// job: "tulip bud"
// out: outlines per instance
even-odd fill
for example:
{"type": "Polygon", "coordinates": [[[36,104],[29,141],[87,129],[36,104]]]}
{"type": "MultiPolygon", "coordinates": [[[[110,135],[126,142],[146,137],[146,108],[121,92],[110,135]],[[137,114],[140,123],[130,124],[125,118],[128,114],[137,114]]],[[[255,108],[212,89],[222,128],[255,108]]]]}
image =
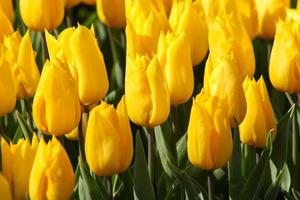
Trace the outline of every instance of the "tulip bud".
{"type": "Polygon", "coordinates": [[[13,193],[14,200],[21,200],[25,199],[26,195],[29,191],[29,179],[37,147],[38,143],[38,140],[36,135],[34,135],[32,141],[32,142],[31,146],[28,140],[20,139],[17,144],[11,144],[10,148],[12,156],[11,164],[12,178],[12,184],[11,186],[13,193]],[[19,167],[22,166],[21,168],[19,167]]]}
{"type": "Polygon", "coordinates": [[[1,24],[0,35],[0,42],[1,44],[5,36],[8,36],[12,34],[13,32],[13,28],[8,18],[5,14],[1,7],[0,8],[0,20],[1,24]]]}
{"type": "Polygon", "coordinates": [[[191,51],[192,63],[194,67],[201,62],[207,54],[208,48],[208,31],[205,16],[203,9],[199,0],[192,2],[192,0],[185,1],[174,1],[170,15],[169,20],[170,25],[173,31],[179,33],[186,33],[189,40],[191,51]]]}
{"type": "Polygon", "coordinates": [[[33,118],[35,122],[37,127],[44,132],[48,134],[53,134],[57,136],[71,132],[78,124],[80,119],[80,104],[76,85],[76,81],[73,79],[68,67],[65,63],[57,59],[51,62],[47,61],[45,63],[39,84],[33,102],[33,118]]]}
{"type": "Polygon", "coordinates": [[[247,107],[246,102],[245,96],[242,85],[242,80],[236,69],[236,64],[233,59],[218,58],[214,58],[210,55],[206,63],[204,77],[204,89],[207,94],[218,97],[226,102],[228,107],[228,117],[233,128],[236,124],[240,124],[243,120],[245,116],[247,107]]]}
{"type": "Polygon", "coordinates": [[[188,139],[187,141],[188,157],[191,163],[197,167],[208,170],[219,168],[224,166],[231,156],[232,150],[232,139],[230,126],[228,120],[227,103],[216,97],[210,96],[202,90],[193,101],[188,128],[188,139]]]}
{"type": "MultiPolygon", "coordinates": [[[[2,56],[2,58],[0,57],[0,95],[1,93],[0,97],[0,116],[3,116],[9,113],[14,109],[16,102],[16,93],[17,95],[14,79],[12,75],[11,69],[8,63],[2,56]]],[[[0,54],[1,55],[3,51],[2,49],[3,49],[2,45],[0,43],[0,54]]]]}
{"type": "MultiPolygon", "coordinates": [[[[245,118],[239,127],[240,131],[240,138],[241,142],[249,145],[253,145],[256,147],[266,147],[266,143],[268,134],[271,130],[276,128],[276,120],[274,112],[272,108],[271,102],[270,102],[267,90],[263,77],[262,77],[256,82],[253,78],[253,80],[247,77],[244,81],[243,86],[246,98],[247,104],[247,110],[245,118]]],[[[276,135],[273,132],[272,137],[273,141],[276,135]]]]}
{"type": "Polygon", "coordinates": [[[151,1],[128,0],[126,3],[126,10],[127,24],[131,24],[131,27],[127,28],[130,30],[126,30],[127,46],[127,55],[134,56],[136,54],[140,54],[142,55],[147,53],[152,58],[155,54],[157,49],[157,45],[160,33],[162,31],[166,32],[169,28],[168,22],[166,14],[163,9],[160,9],[151,1]],[[138,45],[143,48],[135,48],[136,45],[138,45]],[[140,45],[139,42],[143,42],[140,45]]]}
{"type": "Polygon", "coordinates": [[[82,0],[83,3],[89,5],[95,5],[96,4],[96,0],[82,0]]]}
{"type": "Polygon", "coordinates": [[[12,0],[1,0],[0,2],[0,6],[5,13],[8,18],[9,19],[12,24],[14,20],[14,15],[13,4],[12,0]]]}
{"type": "Polygon", "coordinates": [[[178,105],[184,103],[189,100],[192,95],[194,86],[193,68],[190,53],[190,48],[189,44],[188,39],[184,33],[177,35],[171,33],[165,34],[161,33],[158,45],[158,59],[160,64],[164,70],[170,94],[171,100],[171,105],[178,105]]]}
{"type": "Polygon", "coordinates": [[[300,26],[300,22],[298,21],[289,20],[284,22],[280,20],[277,25],[275,37],[271,54],[270,59],[269,74],[272,85],[278,90],[283,92],[296,93],[300,93],[300,83],[299,85],[300,75],[299,61],[300,53],[299,45],[300,39],[299,30],[300,26]]]}
{"type": "Polygon", "coordinates": [[[97,0],[97,12],[101,22],[106,25],[110,27],[119,28],[123,28],[126,26],[125,9],[125,0],[97,0]]]}
{"type": "Polygon", "coordinates": [[[33,164],[30,176],[29,183],[29,193],[30,199],[34,200],[45,199],[53,199],[67,200],[71,197],[75,183],[74,172],[71,163],[67,154],[65,150],[58,140],[54,137],[46,144],[43,138],[41,139],[37,149],[36,155],[33,164]]]}
{"type": "Polygon", "coordinates": [[[132,159],[133,155],[133,146],[132,135],[129,121],[126,109],[125,102],[125,98],[123,97],[120,102],[116,110],[115,110],[113,106],[103,102],[98,106],[93,109],[90,113],[90,117],[88,123],[86,134],[85,143],[85,150],[86,154],[87,162],[92,171],[96,174],[100,176],[107,176],[122,172],[128,169],[132,159]]]}
{"type": "Polygon", "coordinates": [[[59,0],[54,0],[50,1],[44,0],[20,0],[19,4],[21,16],[23,20],[27,27],[34,30],[39,31],[44,31],[45,29],[49,30],[57,28],[62,22],[64,17],[65,1],[59,0]]]}
{"type": "Polygon", "coordinates": [[[5,178],[5,177],[1,175],[1,172],[0,174],[0,190],[1,198],[4,200],[12,200],[12,197],[10,187],[8,182],[5,178]]]}
{"type": "Polygon", "coordinates": [[[17,97],[21,99],[28,98],[34,96],[39,80],[40,76],[39,71],[37,65],[35,61],[35,53],[32,47],[29,31],[28,30],[22,40],[22,38],[18,31],[17,31],[9,37],[5,38],[4,43],[7,50],[7,59],[12,67],[12,69],[17,86],[17,97]]]}
{"type": "Polygon", "coordinates": [[[138,55],[134,58],[127,56],[126,70],[125,81],[125,92],[126,104],[129,117],[133,122],[139,125],[147,127],[154,127],[158,125],[163,123],[168,117],[170,110],[170,97],[166,79],[163,72],[161,67],[158,62],[156,55],[152,60],[146,55],[142,56],[138,55]]]}
{"type": "Polygon", "coordinates": [[[70,133],[64,135],[70,140],[78,140],[78,127],[75,128],[75,129],[70,132],[70,133]]]}
{"type": "Polygon", "coordinates": [[[70,8],[75,6],[81,3],[82,0],[66,0],[66,5],[65,6],[66,8],[70,8]]]}
{"type": "Polygon", "coordinates": [[[290,0],[256,0],[257,9],[258,15],[258,35],[264,38],[273,38],[275,33],[276,25],[277,21],[280,19],[285,19],[286,15],[286,9],[290,7],[290,0]]]}
{"type": "Polygon", "coordinates": [[[229,54],[233,54],[234,58],[236,59],[236,63],[240,76],[244,79],[248,74],[251,78],[254,74],[255,70],[255,59],[254,52],[251,40],[243,26],[240,20],[236,19],[233,15],[229,15],[225,13],[223,13],[214,18],[214,20],[210,23],[209,30],[209,43],[210,55],[213,57],[225,57],[229,54]]]}
{"type": "MultiPolygon", "coordinates": [[[[12,164],[12,155],[11,153],[9,144],[6,142],[4,138],[1,138],[1,150],[2,168],[2,173],[6,180],[7,180],[8,184],[12,184],[13,180],[12,179],[12,170],[11,172],[12,164]]],[[[1,192],[0,194],[2,194],[1,192]]]]}
{"type": "Polygon", "coordinates": [[[78,88],[78,92],[79,98],[82,104],[87,105],[99,102],[100,100],[104,98],[108,90],[109,86],[108,78],[103,56],[98,46],[95,36],[92,31],[87,28],[83,26],[79,25],[78,28],[69,28],[64,30],[59,36],[57,42],[54,37],[47,33],[46,34],[46,38],[49,49],[50,58],[53,59],[56,57],[63,59],[67,62],[70,68],[72,75],[77,82],[78,88]]]}

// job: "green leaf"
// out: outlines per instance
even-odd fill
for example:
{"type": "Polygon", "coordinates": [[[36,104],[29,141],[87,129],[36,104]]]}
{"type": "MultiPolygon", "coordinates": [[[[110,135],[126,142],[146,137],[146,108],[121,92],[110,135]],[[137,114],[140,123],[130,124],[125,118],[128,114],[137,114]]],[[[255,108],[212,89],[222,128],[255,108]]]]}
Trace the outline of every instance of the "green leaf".
{"type": "Polygon", "coordinates": [[[22,131],[20,127],[18,127],[16,133],[15,134],[12,142],[14,143],[12,144],[16,144],[20,138],[21,139],[23,136],[23,135],[22,131]]]}
{"type": "Polygon", "coordinates": [[[184,134],[177,143],[176,146],[178,161],[178,165],[180,169],[182,169],[186,168],[188,164],[187,147],[187,134],[184,134]]]}
{"type": "Polygon", "coordinates": [[[25,120],[19,112],[20,111],[16,111],[15,113],[18,123],[19,124],[23,134],[25,138],[29,140],[30,142],[31,140],[33,131],[32,131],[28,125],[25,120]]]}
{"type": "Polygon", "coordinates": [[[139,131],[136,134],[135,153],[134,174],[134,181],[133,179],[134,185],[134,199],[139,200],[154,200],[155,198],[154,190],[151,183],[147,167],[147,164],[143,147],[140,136],[139,131]]]}

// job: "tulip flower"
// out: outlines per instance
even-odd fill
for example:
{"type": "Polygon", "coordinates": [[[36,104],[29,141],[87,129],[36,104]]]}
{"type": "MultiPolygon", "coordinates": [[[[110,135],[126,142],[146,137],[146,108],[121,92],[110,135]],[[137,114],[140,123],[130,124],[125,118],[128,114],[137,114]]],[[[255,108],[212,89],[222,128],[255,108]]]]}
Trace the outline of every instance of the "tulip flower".
{"type": "Polygon", "coordinates": [[[10,21],[12,23],[13,23],[14,17],[13,2],[12,0],[1,0],[0,2],[0,6],[10,21]]]}
{"type": "MultiPolygon", "coordinates": [[[[238,0],[201,0],[202,5],[206,16],[208,21],[208,22],[212,20],[222,12],[231,13],[232,13],[236,14],[237,10],[237,6],[236,1],[238,0]]],[[[244,0],[239,0],[242,1],[244,0]]]]}
{"type": "Polygon", "coordinates": [[[4,12],[0,6],[0,20],[1,24],[0,35],[0,43],[2,43],[5,36],[8,36],[12,34],[13,32],[13,28],[9,20],[9,19],[4,12]]]}
{"type": "Polygon", "coordinates": [[[255,59],[254,52],[251,40],[249,36],[243,26],[240,20],[237,20],[233,15],[229,15],[225,13],[223,13],[214,18],[214,20],[210,23],[209,30],[209,43],[210,55],[213,57],[225,57],[229,54],[233,54],[233,56],[236,60],[236,64],[238,68],[239,73],[243,80],[248,74],[251,78],[254,74],[255,70],[255,59]]]}
{"type": "Polygon", "coordinates": [[[37,127],[41,130],[47,134],[53,134],[57,136],[65,134],[70,132],[78,125],[80,118],[80,103],[79,99],[75,80],[72,76],[67,64],[57,59],[50,61],[46,61],[43,70],[39,84],[33,102],[33,118],[37,127]]]}
{"type": "MultiPolygon", "coordinates": [[[[276,120],[274,112],[269,98],[268,93],[263,77],[260,78],[257,82],[253,79],[247,77],[244,82],[243,86],[245,93],[247,104],[247,110],[245,118],[239,127],[240,131],[240,138],[241,142],[249,145],[253,145],[256,147],[266,147],[266,143],[268,134],[271,130],[276,128],[276,120]]],[[[275,135],[273,132],[272,137],[274,141],[275,135]]]]}
{"type": "Polygon", "coordinates": [[[174,0],[163,0],[164,5],[165,9],[167,15],[169,15],[170,11],[171,11],[172,5],[174,0]]]}
{"type": "Polygon", "coordinates": [[[156,56],[152,60],[146,55],[141,56],[136,54],[136,57],[127,56],[126,66],[125,85],[125,92],[126,104],[129,117],[133,122],[139,125],[147,127],[154,127],[158,125],[163,123],[168,117],[170,110],[170,97],[166,79],[165,78],[164,73],[161,66],[160,66],[156,56]]]}
{"type": "Polygon", "coordinates": [[[81,3],[82,0],[66,0],[66,6],[65,4],[66,8],[70,8],[75,6],[81,3]]]}
{"type": "Polygon", "coordinates": [[[95,5],[96,4],[96,0],[82,0],[83,3],[89,5],[95,5]]]}
{"type": "Polygon", "coordinates": [[[56,57],[63,59],[67,62],[71,71],[72,75],[76,81],[78,86],[78,92],[79,98],[82,104],[87,105],[99,102],[103,98],[104,98],[108,90],[109,86],[108,78],[103,56],[98,46],[96,38],[92,31],[87,28],[83,26],[79,25],[78,28],[69,28],[64,30],[59,36],[57,42],[53,36],[46,32],[46,37],[50,58],[53,59],[56,57]]]}
{"type": "Polygon", "coordinates": [[[4,39],[4,44],[7,49],[6,54],[7,52],[7,59],[12,67],[13,74],[16,81],[17,87],[17,97],[21,99],[28,98],[34,96],[39,80],[40,76],[39,71],[37,65],[35,61],[35,53],[32,47],[29,31],[28,30],[23,39],[17,30],[15,33],[8,37],[4,39]]]}
{"type": "MultiPolygon", "coordinates": [[[[1,93],[0,97],[0,116],[3,116],[9,113],[14,109],[16,102],[16,93],[17,95],[14,79],[12,74],[11,69],[7,61],[2,57],[0,57],[0,95],[1,93]]],[[[2,54],[3,50],[2,51],[3,47],[0,43],[0,56],[2,54]]]]}
{"type": "Polygon", "coordinates": [[[129,120],[126,109],[125,98],[123,97],[115,110],[113,106],[103,102],[98,106],[93,109],[90,113],[90,117],[88,123],[86,134],[85,143],[85,149],[87,162],[92,171],[96,174],[100,176],[107,176],[122,172],[128,169],[132,159],[133,155],[133,143],[129,120]]]}
{"type": "Polygon", "coordinates": [[[123,28],[126,26],[125,9],[125,0],[97,0],[97,12],[101,22],[106,25],[110,27],[119,28],[123,28]]]}
{"type": "Polygon", "coordinates": [[[231,156],[232,150],[232,140],[231,131],[228,119],[227,109],[228,107],[226,103],[217,97],[210,96],[202,90],[198,96],[194,99],[191,111],[187,134],[188,138],[187,143],[188,157],[190,161],[193,165],[202,169],[209,170],[219,168],[224,166],[231,156]]]}
{"type": "Polygon", "coordinates": [[[290,20],[299,21],[300,19],[300,14],[299,10],[298,10],[291,8],[289,9],[287,9],[286,19],[284,20],[290,20]]]}
{"type": "Polygon", "coordinates": [[[75,182],[74,172],[69,158],[65,150],[58,140],[54,136],[47,144],[42,137],[40,141],[37,149],[30,176],[29,183],[29,193],[30,199],[35,200],[45,199],[54,200],[58,199],[63,200],[69,200],[72,194],[75,182]]]}
{"type": "Polygon", "coordinates": [[[243,120],[245,116],[247,107],[246,102],[245,96],[242,85],[242,80],[239,74],[236,69],[236,64],[234,59],[216,58],[209,56],[205,67],[204,80],[204,89],[209,95],[216,96],[223,100],[227,103],[228,109],[228,113],[231,125],[233,128],[236,124],[240,124],[243,120]]]}
{"type": "Polygon", "coordinates": [[[170,25],[173,31],[179,33],[186,33],[189,40],[191,51],[192,63],[194,67],[201,62],[207,54],[208,48],[208,30],[206,22],[205,15],[200,2],[197,0],[193,2],[192,0],[187,0],[185,1],[174,1],[170,15],[169,20],[170,25]]]}
{"type": "Polygon", "coordinates": [[[283,92],[296,93],[300,93],[300,86],[299,82],[300,78],[300,69],[298,61],[300,54],[299,42],[300,42],[299,32],[300,22],[291,20],[283,21],[280,20],[277,25],[275,37],[271,54],[270,58],[269,75],[272,85],[278,90],[283,92]]]}
{"type": "Polygon", "coordinates": [[[70,133],[64,135],[70,140],[78,140],[78,127],[75,128],[75,129],[70,132],[70,133]]]}
{"type": "Polygon", "coordinates": [[[256,0],[257,9],[258,15],[258,35],[264,38],[273,38],[275,33],[276,25],[277,21],[280,19],[285,19],[286,15],[286,9],[290,7],[290,0],[256,0]]]}
{"type": "Polygon", "coordinates": [[[2,175],[4,176],[10,186],[12,183],[12,174],[11,170],[12,166],[12,153],[11,153],[9,144],[6,142],[4,138],[1,138],[1,150],[2,168],[2,175]]]}
{"type": "Polygon", "coordinates": [[[147,53],[152,58],[155,54],[157,49],[157,45],[160,34],[161,31],[166,32],[169,28],[168,22],[166,14],[163,9],[159,9],[152,1],[147,1],[127,0],[126,3],[126,7],[127,27],[129,23],[132,26],[126,29],[126,33],[127,45],[127,55],[134,56],[136,54],[140,54],[142,55],[147,53]],[[140,48],[135,47],[138,45],[140,48]]]}
{"type": "Polygon", "coordinates": [[[189,42],[187,36],[183,33],[179,35],[168,33],[166,34],[162,33],[159,40],[158,47],[158,53],[157,51],[158,59],[160,64],[164,70],[170,94],[171,101],[171,105],[178,105],[184,103],[189,100],[192,95],[194,87],[194,82],[192,61],[191,60],[189,42]]]}
{"type": "Polygon", "coordinates": [[[44,31],[45,29],[49,30],[57,28],[62,22],[64,17],[65,3],[65,1],[57,0],[50,1],[46,0],[20,0],[19,4],[21,16],[23,20],[27,27],[36,31],[44,31]]]}
{"type": "Polygon", "coordinates": [[[2,176],[0,172],[0,189],[1,199],[8,200],[12,200],[12,197],[10,187],[8,182],[3,175],[2,176]]]}

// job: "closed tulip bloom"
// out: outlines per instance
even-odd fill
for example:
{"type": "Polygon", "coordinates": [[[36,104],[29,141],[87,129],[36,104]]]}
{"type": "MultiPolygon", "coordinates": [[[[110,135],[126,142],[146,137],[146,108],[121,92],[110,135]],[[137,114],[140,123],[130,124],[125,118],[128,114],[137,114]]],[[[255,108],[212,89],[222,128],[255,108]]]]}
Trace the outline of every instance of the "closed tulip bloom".
{"type": "Polygon", "coordinates": [[[165,32],[169,30],[169,26],[166,14],[163,9],[163,4],[158,8],[152,1],[148,1],[128,0],[126,3],[126,10],[127,24],[132,25],[126,30],[127,48],[127,55],[134,56],[136,54],[140,54],[142,55],[147,53],[151,58],[156,54],[158,40],[161,32],[165,32]],[[135,47],[138,45],[140,48],[135,47]],[[138,43],[141,42],[141,44],[138,43]]]}
{"type": "Polygon", "coordinates": [[[127,114],[125,102],[125,98],[123,97],[118,105],[116,111],[113,106],[103,102],[98,106],[93,109],[90,113],[90,117],[88,123],[86,134],[85,143],[85,149],[87,162],[92,171],[96,174],[100,176],[107,176],[123,172],[123,171],[127,170],[131,162],[133,155],[133,146],[132,135],[130,127],[129,119],[127,114]]]}
{"type": "Polygon", "coordinates": [[[10,187],[8,182],[3,175],[2,176],[0,172],[0,189],[1,199],[6,200],[12,200],[12,197],[10,187]]]}
{"type": "Polygon", "coordinates": [[[78,127],[75,128],[75,129],[70,132],[70,133],[64,135],[70,140],[78,140],[78,127]]]}
{"type": "MultiPolygon", "coordinates": [[[[276,120],[274,112],[270,101],[265,83],[262,76],[257,82],[253,79],[247,77],[244,82],[243,86],[245,93],[247,104],[247,110],[245,118],[239,127],[240,131],[240,139],[242,143],[255,146],[256,147],[266,147],[266,143],[268,134],[271,130],[276,128],[276,120]]],[[[275,137],[275,133],[273,133],[272,138],[274,141],[275,137]]]]}
{"type": "Polygon", "coordinates": [[[49,30],[57,28],[62,22],[64,17],[65,1],[59,0],[47,1],[49,0],[20,0],[20,10],[21,16],[23,20],[27,27],[36,31],[44,31],[45,29],[49,30]]]}
{"type": "Polygon", "coordinates": [[[11,144],[10,148],[12,156],[12,166],[11,170],[12,172],[12,186],[11,186],[14,199],[17,200],[21,200],[25,199],[26,195],[29,191],[29,179],[37,147],[38,143],[38,140],[36,135],[34,135],[32,140],[32,144],[30,146],[30,142],[28,140],[20,139],[17,144],[11,144]],[[22,166],[21,168],[19,167],[22,166]]]}
{"type": "Polygon", "coordinates": [[[192,95],[194,86],[193,68],[190,53],[190,49],[188,39],[184,33],[178,35],[170,33],[166,34],[162,33],[159,40],[158,47],[158,54],[157,52],[159,62],[163,69],[164,70],[170,94],[171,104],[175,106],[184,103],[189,100],[192,95]]]}
{"type": "Polygon", "coordinates": [[[1,150],[2,168],[2,175],[4,176],[7,181],[9,185],[11,185],[13,181],[12,174],[12,170],[11,172],[12,166],[12,153],[11,153],[9,144],[6,142],[4,138],[1,138],[1,150]]]}
{"type": "Polygon", "coordinates": [[[81,3],[83,1],[81,0],[66,0],[66,6],[65,4],[66,8],[70,8],[75,6],[81,3]]]}
{"type": "Polygon", "coordinates": [[[89,5],[95,5],[96,4],[96,0],[82,0],[83,3],[89,5]]]}
{"type": "Polygon", "coordinates": [[[9,19],[4,12],[0,6],[0,20],[1,24],[0,35],[0,43],[2,43],[5,36],[8,36],[12,34],[13,32],[13,28],[11,22],[10,23],[9,19]]]}
{"type": "Polygon", "coordinates": [[[49,49],[50,58],[53,59],[56,57],[64,58],[68,64],[70,68],[72,75],[76,81],[78,86],[78,92],[79,98],[82,104],[87,105],[99,102],[100,100],[104,98],[108,90],[109,85],[106,68],[103,56],[98,46],[96,38],[92,31],[87,28],[83,26],[79,25],[78,28],[69,28],[64,30],[59,36],[56,42],[54,37],[47,33],[46,34],[47,42],[49,49]]]}
{"type": "Polygon", "coordinates": [[[247,75],[251,77],[254,75],[255,69],[255,59],[254,52],[251,40],[249,36],[241,23],[241,21],[237,19],[232,15],[229,15],[225,13],[221,13],[223,14],[216,16],[209,26],[209,43],[210,55],[213,57],[225,57],[229,54],[233,54],[234,59],[236,59],[236,65],[238,69],[240,76],[244,79],[247,75]]]}
{"type": "Polygon", "coordinates": [[[70,132],[78,125],[80,118],[80,103],[77,91],[76,82],[73,78],[71,74],[67,65],[63,62],[57,59],[53,61],[46,61],[43,70],[39,84],[33,102],[33,118],[38,128],[47,134],[53,134],[57,136],[65,134],[70,132]]]}
{"type": "Polygon", "coordinates": [[[28,98],[34,96],[36,90],[40,79],[40,74],[37,65],[35,61],[35,57],[36,53],[34,51],[32,47],[29,31],[24,35],[23,40],[18,31],[9,37],[5,38],[4,43],[7,49],[7,57],[9,62],[12,67],[13,74],[16,81],[17,87],[17,97],[21,99],[28,98]]]}
{"type": "Polygon", "coordinates": [[[208,30],[207,26],[204,12],[200,2],[197,0],[193,2],[192,0],[188,0],[186,1],[174,1],[170,15],[169,20],[170,25],[173,31],[179,33],[186,33],[189,40],[191,51],[192,63],[194,67],[201,62],[207,54],[208,48],[208,30]]]}
{"type": "Polygon", "coordinates": [[[54,137],[46,144],[43,138],[40,141],[37,149],[30,176],[29,183],[29,193],[30,199],[35,200],[69,200],[72,194],[75,185],[75,181],[74,172],[70,160],[65,150],[58,140],[54,137]]]}
{"type": "Polygon", "coordinates": [[[11,0],[1,0],[0,2],[0,6],[3,10],[10,21],[12,23],[13,23],[14,17],[13,1],[11,0]]]}
{"type": "Polygon", "coordinates": [[[195,166],[206,170],[210,170],[218,168],[223,167],[230,158],[232,153],[232,140],[231,131],[228,119],[227,108],[227,104],[218,98],[216,97],[210,96],[202,90],[198,96],[194,99],[191,111],[187,134],[188,138],[187,143],[188,157],[191,163],[195,166]]]}
{"type": "Polygon", "coordinates": [[[269,74],[270,79],[273,86],[280,91],[284,92],[295,93],[300,93],[300,86],[299,82],[300,78],[300,66],[298,62],[300,55],[300,51],[299,44],[300,40],[299,33],[300,21],[286,20],[288,21],[279,21],[277,25],[276,32],[270,59],[269,74]]]}
{"type": "MultiPolygon", "coordinates": [[[[2,57],[1,59],[0,57],[0,95],[1,93],[0,97],[0,116],[3,116],[9,113],[14,109],[16,102],[16,95],[17,93],[15,84],[11,69],[8,62],[2,57]]],[[[2,47],[0,43],[0,55],[2,51],[2,47]]]]}
{"type": "Polygon", "coordinates": [[[280,19],[285,19],[286,15],[286,9],[290,7],[290,0],[256,0],[257,9],[258,15],[258,35],[264,38],[273,38],[275,33],[276,25],[277,21],[280,19]]]}
{"type": "Polygon", "coordinates": [[[170,110],[170,97],[166,79],[157,59],[156,56],[151,60],[147,55],[140,56],[138,55],[135,57],[127,57],[125,81],[125,92],[126,104],[129,117],[133,122],[139,125],[147,127],[154,127],[161,124],[167,120],[170,110]]]}
{"type": "Polygon", "coordinates": [[[204,81],[204,89],[209,95],[216,96],[223,100],[227,103],[228,109],[228,117],[231,125],[233,128],[236,124],[240,124],[243,120],[245,116],[247,108],[245,96],[242,85],[242,80],[236,69],[236,64],[233,59],[218,58],[214,58],[210,55],[205,66],[204,81]]]}
{"type": "Polygon", "coordinates": [[[123,28],[126,26],[125,9],[125,0],[97,0],[97,12],[101,22],[106,25],[110,27],[119,28],[123,28]]]}

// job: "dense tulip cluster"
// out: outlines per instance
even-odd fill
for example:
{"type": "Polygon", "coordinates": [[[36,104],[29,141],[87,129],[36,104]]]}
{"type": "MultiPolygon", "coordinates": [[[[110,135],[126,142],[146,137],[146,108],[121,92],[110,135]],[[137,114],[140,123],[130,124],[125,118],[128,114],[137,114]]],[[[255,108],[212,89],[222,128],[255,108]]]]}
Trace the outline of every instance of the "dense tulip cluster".
{"type": "Polygon", "coordinates": [[[144,199],[146,194],[151,199],[177,199],[181,196],[192,199],[196,196],[206,198],[207,194],[199,190],[202,176],[208,174],[209,199],[220,199],[227,195],[232,199],[242,199],[255,193],[253,199],[262,198],[269,199],[280,192],[283,197],[300,194],[299,162],[300,154],[299,150],[300,62],[300,3],[293,9],[289,0],[69,0],[0,0],[0,199],[9,200],[30,199],[34,200],[101,199],[125,198],[144,199]],[[214,197],[212,185],[215,176],[219,182],[228,177],[228,190],[221,191],[218,198],[214,197]],[[144,140],[148,140],[148,153],[144,154],[144,140]],[[293,105],[298,93],[298,106],[293,105]],[[268,182],[259,178],[269,176],[268,182]]]}

